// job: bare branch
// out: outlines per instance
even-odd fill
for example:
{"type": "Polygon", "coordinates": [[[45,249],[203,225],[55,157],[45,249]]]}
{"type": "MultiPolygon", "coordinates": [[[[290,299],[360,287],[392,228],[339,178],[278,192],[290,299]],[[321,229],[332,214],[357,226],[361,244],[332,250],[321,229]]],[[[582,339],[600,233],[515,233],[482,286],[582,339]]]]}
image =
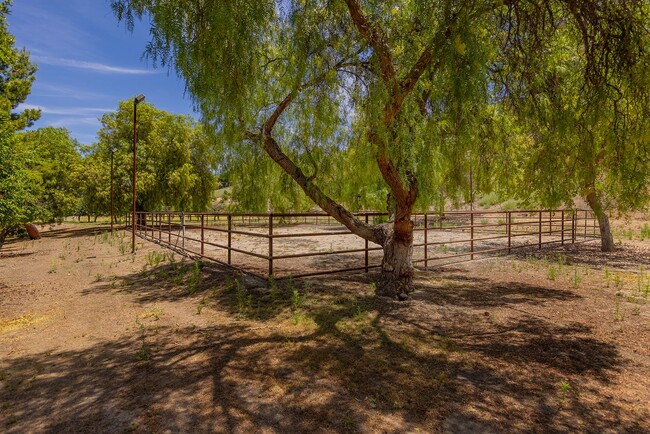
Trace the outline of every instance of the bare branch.
{"type": "Polygon", "coordinates": [[[361,6],[357,0],[345,0],[349,10],[353,22],[363,37],[368,41],[379,61],[381,79],[389,88],[393,87],[396,80],[396,75],[386,36],[377,25],[369,22],[363,12],[361,6]]]}

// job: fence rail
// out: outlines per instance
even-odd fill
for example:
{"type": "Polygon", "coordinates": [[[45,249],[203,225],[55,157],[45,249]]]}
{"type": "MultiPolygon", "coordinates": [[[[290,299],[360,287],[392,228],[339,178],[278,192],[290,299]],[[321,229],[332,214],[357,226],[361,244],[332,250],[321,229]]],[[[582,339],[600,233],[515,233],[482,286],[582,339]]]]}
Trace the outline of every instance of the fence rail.
{"type": "MultiPolygon", "coordinates": [[[[303,277],[351,271],[367,271],[381,266],[382,247],[357,237],[327,214],[316,213],[240,214],[215,213],[148,212],[137,212],[135,233],[142,238],[191,256],[216,262],[261,278],[303,277]]],[[[413,264],[428,268],[509,253],[516,249],[533,248],[592,240],[598,237],[598,223],[590,210],[459,211],[414,214],[413,264]]],[[[387,221],[387,214],[375,212],[356,213],[362,221],[375,224],[387,221]]],[[[125,226],[130,229],[130,215],[125,226]]]]}

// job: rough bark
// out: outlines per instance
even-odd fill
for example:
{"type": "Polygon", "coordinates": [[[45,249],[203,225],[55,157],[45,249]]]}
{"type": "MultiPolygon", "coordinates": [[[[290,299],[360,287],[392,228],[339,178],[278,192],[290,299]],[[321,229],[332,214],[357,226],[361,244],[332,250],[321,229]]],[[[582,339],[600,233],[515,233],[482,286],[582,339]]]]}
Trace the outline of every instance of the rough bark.
{"type": "Polygon", "coordinates": [[[382,245],[384,253],[382,261],[381,273],[376,290],[376,294],[380,296],[384,296],[400,300],[406,300],[414,289],[413,282],[414,268],[412,264],[413,222],[409,219],[404,219],[393,224],[387,224],[381,226],[383,236],[382,245]]]}
{"type": "Polygon", "coordinates": [[[587,194],[586,199],[590,207],[594,213],[598,221],[601,241],[601,251],[606,252],[611,252],[615,250],[614,240],[612,235],[609,218],[595,192],[592,190],[587,194]]]}

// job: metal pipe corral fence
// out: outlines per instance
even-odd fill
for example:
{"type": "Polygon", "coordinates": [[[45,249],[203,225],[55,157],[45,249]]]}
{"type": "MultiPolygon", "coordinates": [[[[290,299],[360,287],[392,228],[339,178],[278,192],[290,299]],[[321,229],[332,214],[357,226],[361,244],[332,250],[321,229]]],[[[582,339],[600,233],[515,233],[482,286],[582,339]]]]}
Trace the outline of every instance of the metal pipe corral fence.
{"type": "MultiPolygon", "coordinates": [[[[136,212],[136,234],[141,238],[171,249],[192,258],[212,261],[239,271],[265,279],[272,278],[303,277],[357,271],[368,271],[381,267],[382,247],[357,236],[325,213],[248,213],[136,212]]],[[[426,269],[477,259],[483,259],[527,248],[538,249],[547,246],[588,241],[599,238],[597,219],[591,211],[579,209],[558,210],[470,211],[431,212],[413,214],[414,224],[413,263],[426,269]]],[[[387,213],[362,212],[355,215],[362,221],[375,224],[387,222],[387,213]]],[[[131,228],[130,216],[127,216],[125,228],[131,228]]]]}

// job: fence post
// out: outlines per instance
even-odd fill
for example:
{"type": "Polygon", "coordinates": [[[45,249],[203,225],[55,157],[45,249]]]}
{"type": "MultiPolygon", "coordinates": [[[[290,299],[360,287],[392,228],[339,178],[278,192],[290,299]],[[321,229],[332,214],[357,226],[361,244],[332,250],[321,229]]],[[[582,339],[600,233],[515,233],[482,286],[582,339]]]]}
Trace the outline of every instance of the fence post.
{"type": "Polygon", "coordinates": [[[576,216],[576,210],[573,210],[572,213],[572,244],[574,244],[576,239],[576,223],[577,225],[576,216]]]}
{"type": "Polygon", "coordinates": [[[473,260],[474,258],[474,212],[470,210],[470,254],[470,259],[473,260]]]}
{"type": "Polygon", "coordinates": [[[158,214],[158,229],[159,235],[158,237],[159,241],[162,241],[162,214],[158,214]]]}
{"type": "Polygon", "coordinates": [[[539,225],[538,230],[539,228],[539,232],[538,237],[539,235],[538,242],[538,249],[541,249],[542,237],[542,211],[540,210],[538,214],[539,216],[539,225]]]}
{"type": "Polygon", "coordinates": [[[586,241],[587,237],[587,224],[588,212],[589,211],[585,210],[584,225],[584,238],[586,241]]]}
{"type": "Polygon", "coordinates": [[[183,212],[181,212],[181,243],[183,250],[185,247],[185,213],[183,212]]]}
{"type": "Polygon", "coordinates": [[[426,212],[424,215],[424,253],[425,265],[425,269],[428,269],[428,216],[426,212]]]}
{"type": "Polygon", "coordinates": [[[231,214],[227,214],[227,225],[228,229],[227,236],[227,245],[228,249],[227,251],[228,259],[227,259],[229,266],[231,263],[231,253],[232,235],[231,230],[232,232],[232,218],[231,214]]]}
{"type": "Polygon", "coordinates": [[[562,247],[564,244],[565,232],[564,234],[565,228],[565,217],[564,210],[562,210],[561,213],[561,243],[562,247]]]}
{"type": "Polygon", "coordinates": [[[270,212],[268,222],[268,232],[269,238],[268,253],[269,267],[268,276],[269,278],[273,276],[273,213],[270,212]]]}
{"type": "MultiPolygon", "coordinates": [[[[365,241],[365,272],[368,273],[369,269],[369,243],[367,239],[365,241]]],[[[369,217],[367,211],[365,214],[365,223],[368,224],[369,222],[369,217]]]]}
{"type": "Polygon", "coordinates": [[[167,218],[168,216],[168,242],[171,246],[171,213],[168,213],[167,218]]]}
{"type": "Polygon", "coordinates": [[[596,237],[597,232],[596,231],[596,225],[597,219],[596,219],[594,214],[592,212],[592,218],[593,226],[592,237],[596,237]]]}
{"type": "Polygon", "coordinates": [[[508,224],[508,252],[509,254],[512,249],[512,211],[508,211],[506,215],[506,221],[508,224]]]}
{"type": "Polygon", "coordinates": [[[203,257],[204,253],[204,215],[202,212],[201,217],[201,254],[203,257]]]}

